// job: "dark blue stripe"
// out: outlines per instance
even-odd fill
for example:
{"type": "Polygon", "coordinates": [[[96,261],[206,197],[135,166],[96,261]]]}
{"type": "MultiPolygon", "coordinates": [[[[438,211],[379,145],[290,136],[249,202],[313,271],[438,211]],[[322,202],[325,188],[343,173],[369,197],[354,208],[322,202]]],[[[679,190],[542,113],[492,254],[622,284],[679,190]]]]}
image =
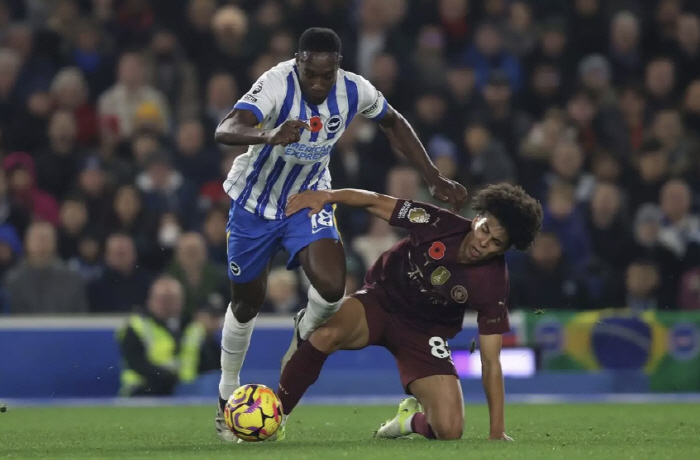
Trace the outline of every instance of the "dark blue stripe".
{"type": "Polygon", "coordinates": [[[326,168],[325,168],[319,173],[317,182],[313,185],[312,190],[317,190],[320,182],[320,180],[323,176],[326,170],[326,168]]]}
{"type": "Polygon", "coordinates": [[[311,182],[315,174],[317,173],[321,166],[321,162],[316,162],[318,163],[315,163],[312,169],[302,184],[298,192],[302,192],[308,189],[309,185],[311,182]]]}
{"type": "Polygon", "coordinates": [[[388,102],[387,104],[386,98],[383,102],[382,108],[379,114],[371,118],[372,120],[377,121],[381,120],[385,115],[387,111],[388,107],[388,102]]]}
{"type": "MultiPolygon", "coordinates": [[[[302,94],[302,96],[300,101],[299,120],[306,121],[306,107],[304,99],[302,94]]],[[[301,137],[303,134],[303,128],[299,128],[300,140],[301,143],[301,137]]]]}
{"type": "MultiPolygon", "coordinates": [[[[273,146],[266,145],[261,151],[254,164],[253,169],[246,179],[246,184],[241,194],[236,201],[244,207],[251,194],[253,188],[257,181],[261,171],[270,155],[273,146]]],[[[290,72],[287,77],[287,89],[284,101],[278,117],[275,124],[275,128],[285,122],[289,114],[293,105],[295,90],[293,72],[290,72]]]]}
{"type": "Polygon", "coordinates": [[[345,124],[345,128],[347,128],[356,114],[358,106],[358,91],[356,83],[352,81],[346,77],[344,77],[346,88],[348,104],[348,111],[347,118],[345,124]]]}
{"type": "Polygon", "coordinates": [[[289,194],[294,183],[305,166],[301,164],[295,164],[290,171],[284,183],[278,204],[278,210],[276,215],[276,219],[282,219],[284,216],[284,212],[289,195],[289,194]]]}
{"type": "Polygon", "coordinates": [[[294,100],[295,88],[295,84],[293,76],[293,72],[290,72],[287,77],[287,90],[283,104],[278,117],[275,124],[275,128],[279,126],[286,121],[288,117],[292,107],[294,100]]]}
{"type": "Polygon", "coordinates": [[[246,184],[243,190],[237,199],[237,203],[244,206],[251,194],[253,188],[263,167],[270,155],[273,146],[267,145],[260,151],[257,159],[254,161],[253,169],[246,179],[246,184]]]}
{"type": "MultiPolygon", "coordinates": [[[[330,113],[330,117],[333,117],[335,115],[339,115],[339,107],[338,109],[336,90],[337,84],[332,87],[327,99],[327,105],[330,113]]],[[[327,139],[331,139],[334,138],[336,133],[328,133],[327,139]]]]}
{"type": "Polygon", "coordinates": [[[234,105],[234,109],[239,109],[248,110],[252,112],[256,115],[257,120],[259,123],[263,121],[264,117],[260,109],[256,106],[252,104],[245,102],[238,102],[234,105]]]}
{"type": "Polygon", "coordinates": [[[263,215],[270,198],[271,192],[275,184],[282,172],[286,163],[282,157],[278,157],[272,170],[268,178],[265,186],[261,194],[258,199],[258,203],[255,210],[256,214],[263,215]]]}
{"type": "MultiPolygon", "coordinates": [[[[319,116],[320,118],[320,114],[317,106],[313,104],[308,104],[309,108],[311,112],[312,116],[319,116]]],[[[310,142],[316,142],[318,138],[319,134],[318,130],[317,132],[312,132],[310,138],[310,142]]]]}

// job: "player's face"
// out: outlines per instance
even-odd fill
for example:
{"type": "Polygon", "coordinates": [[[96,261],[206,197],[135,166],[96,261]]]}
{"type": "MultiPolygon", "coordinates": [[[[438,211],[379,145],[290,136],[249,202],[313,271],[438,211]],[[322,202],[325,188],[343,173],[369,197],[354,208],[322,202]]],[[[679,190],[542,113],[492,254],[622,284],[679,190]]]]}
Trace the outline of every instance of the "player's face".
{"type": "Polygon", "coordinates": [[[462,249],[464,258],[472,262],[482,261],[503,253],[508,249],[508,236],[506,231],[495,217],[486,213],[477,216],[473,221],[472,226],[472,230],[467,236],[462,249]]]}
{"type": "Polygon", "coordinates": [[[339,60],[336,53],[324,53],[307,52],[297,55],[297,62],[299,73],[299,80],[302,92],[306,100],[311,103],[316,105],[324,102],[336,81],[339,64],[339,60]]]}

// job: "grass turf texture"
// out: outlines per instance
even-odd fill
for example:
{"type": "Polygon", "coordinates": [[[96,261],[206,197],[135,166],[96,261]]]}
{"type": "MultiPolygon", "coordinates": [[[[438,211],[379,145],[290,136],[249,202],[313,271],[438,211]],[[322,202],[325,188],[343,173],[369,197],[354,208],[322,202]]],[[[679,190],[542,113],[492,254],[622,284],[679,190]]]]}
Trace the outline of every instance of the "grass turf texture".
{"type": "Polygon", "coordinates": [[[373,440],[370,435],[382,421],[394,415],[396,408],[383,406],[300,406],[289,421],[286,440],[278,443],[229,444],[220,442],[214,434],[213,407],[103,408],[10,408],[0,418],[0,458],[58,458],[133,459],[142,458],[199,459],[222,459],[243,458],[247,460],[268,459],[385,459],[389,460],[489,458],[510,459],[668,459],[680,460],[700,458],[700,405],[684,404],[594,404],[588,405],[508,405],[507,410],[508,433],[517,441],[513,443],[486,441],[487,411],[485,406],[466,406],[465,438],[459,441],[437,442],[418,438],[410,440],[373,440]]]}

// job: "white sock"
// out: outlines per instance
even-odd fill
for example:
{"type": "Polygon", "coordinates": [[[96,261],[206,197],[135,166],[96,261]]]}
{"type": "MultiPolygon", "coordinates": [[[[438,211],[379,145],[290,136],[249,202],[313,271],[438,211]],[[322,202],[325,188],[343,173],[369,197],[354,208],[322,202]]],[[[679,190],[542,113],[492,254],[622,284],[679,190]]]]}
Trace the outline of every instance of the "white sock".
{"type": "Polygon", "coordinates": [[[412,422],[412,420],[416,414],[413,414],[410,416],[405,420],[404,419],[403,428],[404,432],[409,433],[413,433],[412,422]]]}
{"type": "Polygon", "coordinates": [[[302,340],[306,340],[316,328],[323,324],[340,308],[343,298],[335,302],[331,303],[322,298],[316,289],[311,285],[308,290],[308,301],[306,311],[299,325],[299,331],[302,340]]]}
{"type": "Polygon", "coordinates": [[[255,322],[255,318],[246,323],[239,323],[234,316],[230,304],[226,312],[222,335],[221,348],[222,346],[221,361],[222,373],[219,388],[220,397],[227,399],[240,385],[240,373],[251,339],[251,337],[255,322]]]}

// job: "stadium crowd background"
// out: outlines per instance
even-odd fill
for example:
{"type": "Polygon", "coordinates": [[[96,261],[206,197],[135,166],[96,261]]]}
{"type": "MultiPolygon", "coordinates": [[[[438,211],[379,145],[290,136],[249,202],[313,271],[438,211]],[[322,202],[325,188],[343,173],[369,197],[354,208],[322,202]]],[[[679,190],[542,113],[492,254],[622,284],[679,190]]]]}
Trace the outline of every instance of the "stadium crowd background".
{"type": "MultiPolygon", "coordinates": [[[[214,127],[261,74],[276,63],[293,57],[298,35],[309,26],[332,27],[343,38],[343,67],[367,77],[409,119],[443,174],[460,180],[472,192],[487,183],[516,181],[541,200],[546,212],[543,232],[528,255],[509,254],[513,308],[592,308],[624,306],[640,309],[700,309],[700,65],[700,2],[675,0],[239,0],[0,0],[0,274],[3,278],[0,312],[8,314],[129,312],[145,302],[150,283],[158,273],[170,273],[185,286],[185,318],[202,309],[221,313],[228,300],[225,229],[229,203],[221,184],[234,158],[246,150],[214,144],[214,127]]],[[[431,200],[420,177],[390,150],[387,139],[374,124],[357,118],[331,153],[333,187],[359,187],[406,198],[431,200]]],[[[348,253],[348,290],[357,289],[367,266],[402,236],[363,212],[340,208],[337,219],[348,253]]],[[[304,306],[302,273],[288,272],[279,264],[272,270],[264,312],[289,313],[304,306]]]]}

